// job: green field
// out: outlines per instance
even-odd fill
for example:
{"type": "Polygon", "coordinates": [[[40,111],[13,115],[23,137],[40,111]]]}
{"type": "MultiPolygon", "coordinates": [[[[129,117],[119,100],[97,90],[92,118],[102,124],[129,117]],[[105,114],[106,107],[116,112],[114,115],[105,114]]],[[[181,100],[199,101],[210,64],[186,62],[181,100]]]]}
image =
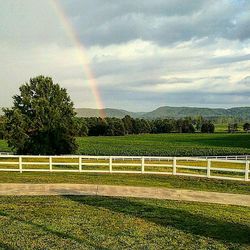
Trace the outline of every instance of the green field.
{"type": "Polygon", "coordinates": [[[46,197],[0,197],[0,249],[7,249],[249,249],[250,239],[250,209],[245,207],[182,202],[147,199],[69,196],[46,197]]]}
{"type": "MultiPolygon", "coordinates": [[[[221,123],[223,124],[215,124],[215,132],[218,133],[227,133],[228,129],[228,123],[223,123],[225,124],[221,123]]],[[[243,128],[243,124],[238,124],[238,132],[244,132],[243,128]]]]}
{"type": "Polygon", "coordinates": [[[181,156],[204,155],[227,155],[246,154],[250,154],[250,134],[157,134],[147,134],[145,135],[137,135],[118,137],[88,137],[78,138],[79,148],[79,153],[89,155],[141,155],[164,156],[181,156]]]}
{"type": "MultiPolygon", "coordinates": [[[[79,145],[78,153],[86,155],[140,155],[163,156],[181,156],[204,155],[227,155],[246,154],[250,154],[250,134],[241,133],[237,134],[224,134],[217,133],[213,134],[152,134],[138,135],[120,136],[116,137],[112,136],[98,137],[86,137],[76,138],[79,145]]],[[[0,141],[0,151],[5,151],[10,150],[5,141],[0,141]]]]}

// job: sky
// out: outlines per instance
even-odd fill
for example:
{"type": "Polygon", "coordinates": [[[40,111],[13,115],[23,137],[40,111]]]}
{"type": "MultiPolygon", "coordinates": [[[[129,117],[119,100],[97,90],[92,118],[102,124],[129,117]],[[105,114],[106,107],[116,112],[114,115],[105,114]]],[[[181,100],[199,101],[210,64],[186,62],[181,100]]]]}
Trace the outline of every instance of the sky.
{"type": "Polygon", "coordinates": [[[76,107],[95,108],[104,107],[126,109],[132,111],[149,111],[161,106],[182,106],[217,107],[250,106],[250,1],[244,0],[84,0],[0,0],[0,107],[12,106],[12,96],[19,93],[19,86],[28,81],[32,77],[43,75],[52,77],[54,81],[67,89],[76,107]]]}

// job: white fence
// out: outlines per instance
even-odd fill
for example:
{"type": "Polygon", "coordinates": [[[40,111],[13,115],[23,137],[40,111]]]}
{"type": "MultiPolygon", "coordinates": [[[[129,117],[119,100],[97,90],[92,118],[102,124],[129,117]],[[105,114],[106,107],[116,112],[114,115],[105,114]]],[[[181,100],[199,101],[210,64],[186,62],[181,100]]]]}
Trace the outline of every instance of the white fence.
{"type": "Polygon", "coordinates": [[[153,157],[145,156],[141,157],[137,156],[34,156],[0,155],[0,171],[21,172],[54,172],[105,173],[147,174],[170,175],[185,176],[204,177],[209,178],[245,181],[249,181],[249,160],[208,159],[193,157],[153,157]]]}
{"type": "Polygon", "coordinates": [[[200,156],[196,158],[212,159],[217,159],[232,160],[250,160],[250,155],[230,155],[226,156],[200,156]]]}
{"type": "Polygon", "coordinates": [[[14,153],[10,152],[0,152],[0,155],[14,155],[14,153]]]}

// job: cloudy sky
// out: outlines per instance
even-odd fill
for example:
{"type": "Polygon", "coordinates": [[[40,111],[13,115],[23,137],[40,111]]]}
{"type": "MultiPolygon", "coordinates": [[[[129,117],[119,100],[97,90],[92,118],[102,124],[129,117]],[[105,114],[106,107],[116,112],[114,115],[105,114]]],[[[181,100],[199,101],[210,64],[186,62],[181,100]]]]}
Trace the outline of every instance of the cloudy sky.
{"type": "Polygon", "coordinates": [[[147,111],[163,105],[176,106],[223,107],[242,106],[250,106],[250,1],[246,0],[89,0],[63,0],[56,2],[52,0],[0,0],[0,106],[10,106],[12,102],[11,97],[18,92],[18,87],[32,77],[43,74],[53,77],[54,81],[67,88],[74,102],[76,107],[96,107],[96,101],[89,83],[94,81],[89,79],[84,69],[88,60],[102,100],[105,107],[121,108],[133,111],[147,111]]]}

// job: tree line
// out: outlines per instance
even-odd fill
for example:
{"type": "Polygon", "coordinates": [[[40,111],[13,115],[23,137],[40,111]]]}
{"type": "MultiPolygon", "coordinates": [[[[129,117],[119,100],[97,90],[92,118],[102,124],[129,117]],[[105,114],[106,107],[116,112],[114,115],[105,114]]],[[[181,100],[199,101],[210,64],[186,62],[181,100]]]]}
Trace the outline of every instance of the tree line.
{"type": "Polygon", "coordinates": [[[77,130],[76,132],[77,136],[121,136],[131,134],[144,134],[175,133],[193,133],[197,132],[206,133],[214,133],[215,128],[213,122],[206,120],[201,117],[195,118],[167,119],[161,119],[149,120],[136,118],[126,115],[123,119],[115,118],[100,118],[95,117],[87,118],[75,118],[76,126],[77,130]]]}

